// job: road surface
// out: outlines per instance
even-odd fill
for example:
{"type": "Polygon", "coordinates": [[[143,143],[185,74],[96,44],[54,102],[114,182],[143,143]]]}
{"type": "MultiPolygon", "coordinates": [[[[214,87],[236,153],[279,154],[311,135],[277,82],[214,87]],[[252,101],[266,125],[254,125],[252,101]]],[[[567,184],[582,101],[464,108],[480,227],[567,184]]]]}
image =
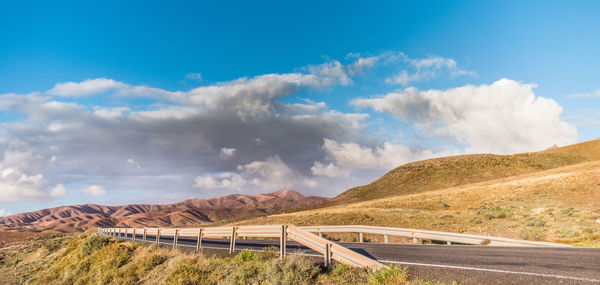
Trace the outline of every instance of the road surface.
{"type": "MultiPolygon", "coordinates": [[[[498,247],[484,246],[389,244],[367,243],[342,243],[341,244],[357,252],[375,259],[386,264],[397,264],[409,268],[411,276],[424,280],[437,280],[450,283],[455,280],[462,284],[600,284],[600,248],[559,248],[537,247],[498,247]]],[[[248,250],[260,250],[272,246],[279,247],[279,240],[267,240],[241,239],[237,238],[235,251],[248,250]]],[[[203,250],[228,250],[230,245],[229,239],[220,239],[204,238],[202,244],[203,250]]],[[[318,253],[294,241],[287,241],[287,253],[321,257],[318,253]]],[[[177,246],[182,249],[195,250],[197,241],[195,238],[187,238],[179,237],[177,246]]],[[[173,246],[173,237],[161,237],[160,245],[173,246]]],[[[147,235],[147,243],[155,242],[156,236],[147,235]]],[[[142,235],[136,235],[136,241],[142,241],[142,235]]],[[[126,238],[131,239],[131,233],[126,238]]]]}

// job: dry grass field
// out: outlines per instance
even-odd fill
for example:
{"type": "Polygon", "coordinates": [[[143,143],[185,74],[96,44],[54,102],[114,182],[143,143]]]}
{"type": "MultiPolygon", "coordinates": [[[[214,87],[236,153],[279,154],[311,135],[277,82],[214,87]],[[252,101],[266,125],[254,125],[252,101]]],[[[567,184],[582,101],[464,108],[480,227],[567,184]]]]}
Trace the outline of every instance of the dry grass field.
{"type": "MultiPolygon", "coordinates": [[[[600,217],[600,140],[542,152],[505,156],[500,160],[483,155],[446,158],[415,163],[418,165],[430,164],[435,166],[417,176],[406,168],[416,164],[401,166],[367,187],[385,189],[382,185],[397,185],[390,176],[412,176],[410,185],[434,185],[438,188],[432,190],[419,186],[421,190],[409,191],[404,194],[388,195],[393,187],[387,187],[385,197],[354,202],[355,198],[341,203],[346,194],[338,195],[336,203],[317,208],[296,212],[257,217],[236,223],[246,224],[292,223],[299,225],[327,225],[356,224],[401,227],[479,234],[522,239],[559,242],[587,246],[600,246],[600,224],[595,221],[600,217]],[[469,174],[459,175],[465,168],[479,173],[475,176],[469,174]],[[489,174],[487,180],[479,181],[485,172],[489,174]],[[521,173],[512,176],[506,173],[521,173]],[[477,165],[483,161],[487,163],[477,165]],[[403,171],[411,173],[398,173],[403,171]]],[[[407,184],[400,183],[399,189],[408,189],[407,184]]],[[[376,240],[381,237],[369,237],[376,240]]]]}
{"type": "Polygon", "coordinates": [[[155,245],[143,246],[139,243],[126,242],[93,234],[57,234],[41,236],[33,240],[9,243],[0,247],[0,284],[204,284],[371,284],[375,285],[392,284],[418,284],[437,285],[442,283],[412,279],[406,269],[394,266],[377,272],[372,272],[368,269],[354,268],[338,263],[325,269],[319,259],[296,256],[280,259],[276,248],[269,248],[262,252],[243,251],[234,256],[217,256],[206,253],[192,253],[160,247],[155,245]]]}

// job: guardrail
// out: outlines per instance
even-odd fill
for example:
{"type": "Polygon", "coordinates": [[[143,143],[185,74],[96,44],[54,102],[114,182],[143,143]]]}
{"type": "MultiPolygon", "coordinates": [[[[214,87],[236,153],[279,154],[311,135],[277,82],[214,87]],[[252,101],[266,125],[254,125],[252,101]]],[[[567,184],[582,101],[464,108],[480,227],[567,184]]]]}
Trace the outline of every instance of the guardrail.
{"type": "Polygon", "coordinates": [[[230,242],[229,253],[235,252],[235,242],[238,237],[252,237],[279,238],[280,242],[280,258],[286,256],[286,245],[288,238],[316,251],[324,256],[324,262],[327,267],[334,260],[356,267],[366,267],[376,270],[381,269],[384,265],[375,260],[357,253],[345,247],[314,234],[301,228],[296,227],[292,225],[251,225],[248,226],[208,227],[202,228],[98,228],[98,234],[110,236],[121,239],[128,239],[145,243],[149,242],[159,244],[162,237],[168,237],[173,239],[172,246],[176,248],[181,237],[196,238],[196,251],[202,249],[202,238],[209,237],[229,238],[230,242]]]}
{"type": "Polygon", "coordinates": [[[441,241],[450,244],[454,243],[476,245],[501,246],[524,246],[547,247],[571,247],[570,245],[554,243],[522,240],[496,237],[435,231],[412,229],[386,227],[355,225],[341,225],[337,226],[305,226],[300,228],[310,232],[321,234],[324,233],[359,233],[359,242],[363,242],[363,234],[376,234],[384,236],[384,243],[388,243],[388,236],[396,236],[409,238],[413,238],[413,243],[417,243],[419,239],[441,241]]]}

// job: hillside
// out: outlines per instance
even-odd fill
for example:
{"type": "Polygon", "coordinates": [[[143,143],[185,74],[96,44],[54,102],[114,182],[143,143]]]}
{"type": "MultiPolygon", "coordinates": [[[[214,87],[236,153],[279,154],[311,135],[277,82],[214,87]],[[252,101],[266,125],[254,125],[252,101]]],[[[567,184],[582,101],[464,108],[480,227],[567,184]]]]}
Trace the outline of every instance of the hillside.
{"type": "Polygon", "coordinates": [[[414,162],[397,167],[375,181],[367,185],[356,187],[346,191],[329,201],[328,205],[357,202],[392,196],[411,194],[480,182],[537,172],[593,160],[600,159],[600,139],[599,139],[560,148],[553,148],[545,151],[506,155],[479,154],[465,155],[438,158],[414,162]]]}
{"type": "Polygon", "coordinates": [[[0,219],[0,231],[50,231],[63,232],[82,231],[99,226],[192,226],[211,222],[222,219],[230,219],[312,205],[326,201],[326,198],[310,196],[306,197],[297,192],[289,190],[283,190],[267,194],[257,194],[251,196],[236,194],[208,199],[192,199],[173,204],[161,205],[135,204],[120,206],[107,206],[91,204],[58,207],[4,217],[0,219]]]}
{"type": "MultiPolygon", "coordinates": [[[[241,224],[264,224],[285,222],[300,225],[319,225],[360,224],[471,233],[513,238],[571,243],[579,245],[600,246],[600,225],[596,222],[600,217],[600,139],[579,144],[540,152],[502,156],[480,155],[457,156],[412,163],[397,168],[371,184],[349,190],[336,198],[338,204],[327,203],[304,210],[265,216],[237,222],[241,224]],[[375,193],[367,193],[369,189],[375,193]]],[[[381,236],[369,236],[371,240],[381,239],[381,236]]],[[[346,235],[351,241],[356,236],[346,235]]],[[[394,242],[405,242],[399,239],[394,242]]]]}

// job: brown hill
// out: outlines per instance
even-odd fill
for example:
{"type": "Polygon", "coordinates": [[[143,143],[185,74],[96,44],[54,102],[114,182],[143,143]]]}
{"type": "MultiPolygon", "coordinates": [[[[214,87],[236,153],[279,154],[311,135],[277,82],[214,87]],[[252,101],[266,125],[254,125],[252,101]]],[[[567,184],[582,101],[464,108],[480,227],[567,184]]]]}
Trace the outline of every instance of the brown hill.
{"type": "Polygon", "coordinates": [[[411,194],[480,182],[537,172],[594,160],[600,159],[600,139],[594,140],[559,148],[554,148],[543,151],[508,155],[477,154],[446,157],[414,162],[400,166],[392,170],[377,180],[367,185],[356,187],[348,190],[329,201],[327,205],[342,204],[369,200],[386,197],[411,194]]]}
{"type": "MultiPolygon", "coordinates": [[[[371,184],[351,189],[328,202],[296,211],[266,215],[228,222],[238,224],[272,224],[285,222],[300,225],[323,225],[356,224],[424,229],[568,243],[576,245],[600,247],[600,164],[600,139],[590,141],[560,148],[554,148],[539,152],[497,156],[487,154],[458,156],[427,160],[408,164],[398,167],[371,184]]],[[[358,239],[356,234],[340,234],[334,238],[352,241],[358,239]]],[[[382,242],[382,235],[367,235],[368,239],[382,242]]],[[[406,239],[395,238],[390,242],[406,242],[406,239]]]]}
{"type": "Polygon", "coordinates": [[[82,231],[99,226],[159,226],[163,227],[174,226],[191,226],[209,223],[221,219],[229,219],[312,205],[326,201],[326,198],[311,196],[306,197],[297,192],[289,190],[283,190],[267,194],[246,195],[235,194],[208,199],[192,199],[173,204],[161,205],[135,204],[120,206],[107,206],[91,204],[57,207],[9,216],[0,219],[0,231],[56,231],[61,232],[82,231]]]}

